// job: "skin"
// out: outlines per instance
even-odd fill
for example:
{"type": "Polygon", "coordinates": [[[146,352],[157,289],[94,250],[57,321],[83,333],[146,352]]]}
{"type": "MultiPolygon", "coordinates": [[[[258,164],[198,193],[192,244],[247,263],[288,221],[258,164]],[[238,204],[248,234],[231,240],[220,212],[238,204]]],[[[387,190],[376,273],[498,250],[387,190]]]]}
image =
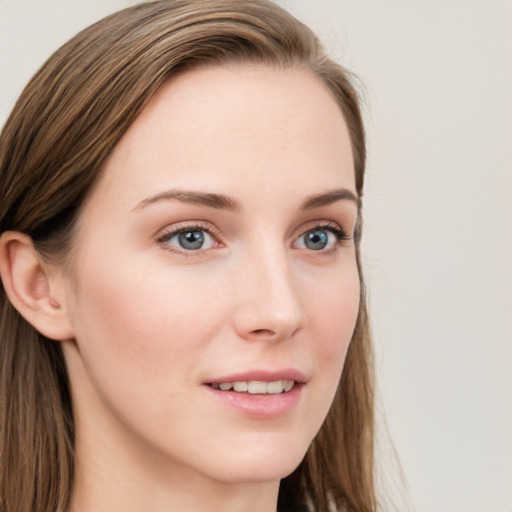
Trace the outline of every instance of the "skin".
{"type": "Polygon", "coordinates": [[[135,511],[275,511],[279,481],[296,468],[321,425],[332,402],[355,323],[359,302],[359,282],[353,239],[338,241],[327,229],[328,249],[312,250],[305,245],[304,235],[319,224],[339,227],[352,236],[357,217],[357,203],[346,198],[308,209],[300,208],[308,197],[342,189],[356,195],[349,137],[340,109],[321,82],[307,71],[241,65],[198,69],[176,77],[158,92],[112,152],[101,177],[80,216],[70,270],[63,279],[66,292],[64,307],[73,336],[62,344],[70,376],[77,426],[77,471],[70,511],[135,511]],[[237,372],[259,369],[272,371],[294,367],[307,378],[295,407],[272,418],[255,418],[218,400],[204,383],[237,372]],[[236,203],[237,211],[178,199],[154,198],[170,190],[202,192],[227,195],[236,203]],[[207,242],[200,250],[184,250],[168,230],[199,223],[207,242]]]}

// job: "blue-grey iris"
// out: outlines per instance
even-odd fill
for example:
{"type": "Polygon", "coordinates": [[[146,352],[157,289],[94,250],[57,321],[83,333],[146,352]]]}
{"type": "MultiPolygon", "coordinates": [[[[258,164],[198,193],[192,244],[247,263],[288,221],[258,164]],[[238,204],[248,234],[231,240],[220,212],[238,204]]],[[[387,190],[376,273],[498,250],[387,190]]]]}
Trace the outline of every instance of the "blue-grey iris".
{"type": "Polygon", "coordinates": [[[203,246],[204,242],[204,236],[203,232],[199,231],[186,231],[188,232],[183,232],[178,235],[178,240],[181,247],[187,250],[194,250],[199,249],[203,246]]]}
{"type": "Polygon", "coordinates": [[[327,245],[329,240],[328,233],[324,230],[314,230],[307,232],[304,236],[304,243],[305,247],[311,250],[319,250],[324,249],[327,245]]]}

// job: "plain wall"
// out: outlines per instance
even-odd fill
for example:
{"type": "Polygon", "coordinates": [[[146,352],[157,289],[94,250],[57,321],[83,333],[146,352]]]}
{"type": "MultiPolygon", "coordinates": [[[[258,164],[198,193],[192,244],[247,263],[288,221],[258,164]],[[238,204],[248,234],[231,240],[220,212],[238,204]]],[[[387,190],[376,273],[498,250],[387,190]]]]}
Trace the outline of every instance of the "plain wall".
{"type": "MultiPolygon", "coordinates": [[[[375,336],[380,401],[409,486],[411,499],[417,512],[512,512],[512,31],[512,2],[508,0],[436,0],[379,2],[367,0],[281,0],[282,4],[319,33],[330,51],[360,77],[365,96],[369,154],[365,209],[364,259],[375,336]]],[[[52,51],[80,29],[104,15],[135,2],[124,0],[0,0],[0,126],[4,121],[22,87],[52,51]]],[[[379,460],[389,486],[397,477],[385,447],[379,460]]],[[[396,497],[399,510],[412,510],[413,506],[396,497]]]]}

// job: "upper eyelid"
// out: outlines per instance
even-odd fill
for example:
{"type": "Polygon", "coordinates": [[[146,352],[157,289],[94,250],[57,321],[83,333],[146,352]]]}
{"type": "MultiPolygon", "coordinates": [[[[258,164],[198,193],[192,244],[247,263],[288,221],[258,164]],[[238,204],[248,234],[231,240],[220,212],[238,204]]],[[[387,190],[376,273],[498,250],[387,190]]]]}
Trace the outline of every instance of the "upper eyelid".
{"type": "Polygon", "coordinates": [[[160,240],[182,232],[195,230],[200,231],[206,231],[211,235],[215,237],[221,236],[221,231],[210,223],[206,221],[201,220],[197,221],[185,221],[182,223],[173,224],[161,229],[155,234],[154,239],[160,240]]]}
{"type": "Polygon", "coordinates": [[[298,230],[299,234],[295,236],[301,236],[306,233],[312,230],[317,229],[330,229],[343,232],[347,237],[353,237],[352,230],[347,230],[342,223],[332,220],[323,219],[321,220],[316,220],[308,222],[306,226],[301,226],[298,230]]]}

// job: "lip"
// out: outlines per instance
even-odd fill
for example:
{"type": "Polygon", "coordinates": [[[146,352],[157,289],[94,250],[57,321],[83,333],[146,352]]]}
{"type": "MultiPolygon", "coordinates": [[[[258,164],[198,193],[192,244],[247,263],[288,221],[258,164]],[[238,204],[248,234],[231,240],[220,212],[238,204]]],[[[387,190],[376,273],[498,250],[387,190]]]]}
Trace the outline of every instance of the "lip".
{"type": "Polygon", "coordinates": [[[285,369],[276,371],[260,370],[253,370],[224,376],[205,381],[203,386],[206,392],[214,399],[219,401],[222,405],[235,410],[245,416],[256,419],[272,419],[281,417],[292,411],[298,404],[307,379],[303,373],[294,369],[285,369]],[[279,380],[295,380],[295,385],[289,392],[278,394],[257,394],[241,393],[233,391],[223,391],[213,388],[208,384],[219,384],[228,382],[261,381],[272,382],[279,380]]]}
{"type": "Polygon", "coordinates": [[[229,382],[258,381],[272,382],[279,380],[293,380],[297,383],[304,384],[307,380],[306,376],[298,370],[290,368],[288,369],[276,370],[272,371],[268,370],[254,370],[218,377],[205,381],[204,384],[219,384],[229,382]]]}

